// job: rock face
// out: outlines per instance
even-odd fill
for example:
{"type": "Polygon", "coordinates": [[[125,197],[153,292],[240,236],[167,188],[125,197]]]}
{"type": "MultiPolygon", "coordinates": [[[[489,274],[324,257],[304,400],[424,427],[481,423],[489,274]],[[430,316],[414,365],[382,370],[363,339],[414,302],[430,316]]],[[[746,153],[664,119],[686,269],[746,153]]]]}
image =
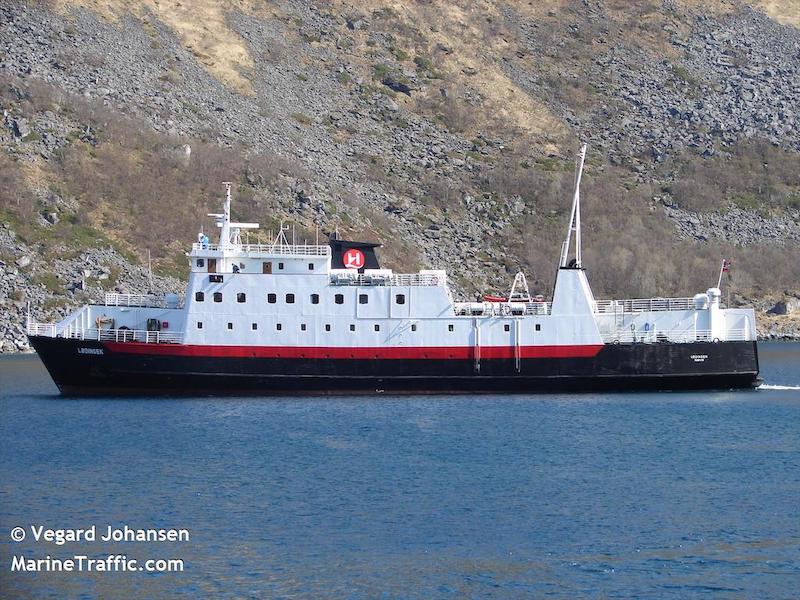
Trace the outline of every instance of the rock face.
{"type": "MultiPolygon", "coordinates": [[[[270,151],[301,173],[280,173],[272,185],[258,170],[248,170],[244,182],[264,197],[276,222],[284,218],[333,230],[346,215],[350,228],[379,233],[384,240],[402,241],[401,258],[426,267],[448,267],[456,292],[505,289],[516,267],[541,249],[530,242],[538,230],[516,234],[529,217],[553,223],[565,215],[524,198],[525,186],[545,185],[536,174],[555,173],[549,195],[565,193],[559,180],[574,140],[559,148],[556,131],[535,132],[542,115],[526,115],[534,123],[506,121],[526,96],[558,117],[568,134],[591,142],[593,176],[599,179],[613,168],[625,170],[623,185],[668,185],[658,169],[685,150],[698,157],[724,155],[727,146],[757,137],[793,153],[800,148],[800,33],[748,8],[720,18],[667,1],[657,7],[658,31],[643,31],[643,37],[666,40],[658,51],[614,35],[622,28],[602,2],[583,2],[538,19],[511,3],[486,2],[493,14],[472,19],[476,30],[485,24],[488,43],[476,43],[469,31],[445,40],[446,26],[424,11],[433,21],[413,30],[414,20],[397,15],[421,3],[370,11],[364,7],[289,1],[280,4],[277,17],[263,18],[238,9],[225,12],[225,23],[255,59],[236,76],[247,78],[253,93],[240,93],[209,73],[209,57],[188,46],[162,21],[128,15],[113,24],[89,9],[48,10],[48,3],[0,2],[0,77],[4,92],[0,151],[27,173],[43,173],[72,144],[84,144],[88,161],[98,146],[103,118],[94,126],[93,114],[122,116],[155,133],[181,165],[195,161],[194,140],[208,141],[222,148],[244,148],[250,157],[270,151]],[[520,185],[493,186],[510,164],[526,177],[520,185]],[[494,92],[503,100],[480,124],[466,117],[485,110],[494,92]],[[557,79],[538,68],[542,55],[555,59],[557,79]],[[523,154],[509,157],[514,146],[526,148],[523,154]]],[[[0,303],[0,339],[16,348],[27,301],[38,319],[48,317],[48,306],[79,304],[117,286],[146,292],[142,268],[127,263],[116,251],[99,248],[65,248],[74,258],[55,260],[32,241],[22,244],[9,226],[0,230],[0,303]]],[[[800,240],[800,211],[791,207],[777,215],[737,208],[698,215],[679,207],[666,195],[650,209],[682,239],[705,243],[722,240],[743,248],[765,245],[790,251],[800,240]]],[[[37,201],[31,219],[50,232],[83,215],[80,199],[32,175],[37,201]]],[[[159,288],[177,290],[178,281],[157,279],[159,288]]],[[[644,223],[639,234],[646,243],[652,224],[644,223]]]]}
{"type": "Polygon", "coordinates": [[[90,302],[102,302],[104,292],[111,291],[126,293],[145,293],[149,291],[159,295],[171,292],[182,294],[183,284],[176,279],[153,276],[151,288],[149,274],[144,267],[131,264],[112,248],[92,248],[76,254],[64,249],[64,255],[75,254],[69,258],[56,258],[50,262],[38,256],[27,244],[21,242],[7,226],[0,224],[0,255],[18,256],[12,264],[0,260],[0,353],[30,351],[25,332],[25,321],[29,308],[32,321],[58,321],[78,306],[90,302]]]}

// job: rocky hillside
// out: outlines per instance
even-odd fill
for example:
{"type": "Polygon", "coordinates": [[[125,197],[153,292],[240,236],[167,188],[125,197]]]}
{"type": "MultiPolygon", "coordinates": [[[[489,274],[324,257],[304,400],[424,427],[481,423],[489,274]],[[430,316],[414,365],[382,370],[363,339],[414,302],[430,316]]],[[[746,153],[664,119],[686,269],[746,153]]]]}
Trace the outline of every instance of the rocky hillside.
{"type": "Polygon", "coordinates": [[[585,259],[597,296],[689,295],[713,284],[721,257],[735,261],[725,292],[731,303],[755,303],[764,315],[763,333],[798,334],[791,321],[800,291],[800,22],[793,0],[756,2],[675,0],[625,2],[578,0],[448,2],[280,2],[189,0],[59,0],[32,2],[10,0],[0,5],[0,194],[0,346],[7,351],[26,347],[18,328],[28,302],[37,318],[111,288],[142,290],[150,284],[142,265],[151,251],[158,289],[174,289],[184,270],[184,250],[222,194],[221,180],[236,181],[236,216],[274,228],[284,219],[297,224],[300,237],[335,228],[384,243],[383,261],[395,268],[448,267],[460,294],[505,289],[520,266],[539,291],[547,294],[567,217],[574,154],[581,140],[591,144],[584,189],[585,259]]]}

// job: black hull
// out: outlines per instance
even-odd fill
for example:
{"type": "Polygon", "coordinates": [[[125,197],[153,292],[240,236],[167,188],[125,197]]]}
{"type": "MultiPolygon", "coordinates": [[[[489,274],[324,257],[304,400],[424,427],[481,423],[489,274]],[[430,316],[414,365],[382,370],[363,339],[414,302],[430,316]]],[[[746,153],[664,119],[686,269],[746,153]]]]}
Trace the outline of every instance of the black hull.
{"type": "Polygon", "coordinates": [[[594,357],[521,359],[518,364],[514,359],[483,359],[477,371],[474,359],[324,359],[196,356],[110,350],[103,342],[31,336],[30,340],[61,392],[68,395],[104,394],[217,395],[240,394],[257,395],[312,394],[436,393],[519,393],[603,391],[726,389],[751,388],[759,384],[756,342],[617,344],[604,346],[594,357]]]}

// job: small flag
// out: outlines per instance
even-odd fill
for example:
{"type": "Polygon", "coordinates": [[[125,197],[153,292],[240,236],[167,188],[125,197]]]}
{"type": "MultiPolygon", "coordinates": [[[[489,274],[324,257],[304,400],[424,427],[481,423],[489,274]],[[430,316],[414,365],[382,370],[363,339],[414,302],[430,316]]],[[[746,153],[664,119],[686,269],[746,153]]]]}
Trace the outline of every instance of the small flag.
{"type": "Polygon", "coordinates": [[[722,268],[722,272],[729,272],[730,270],[731,263],[727,260],[723,260],[722,268]]]}

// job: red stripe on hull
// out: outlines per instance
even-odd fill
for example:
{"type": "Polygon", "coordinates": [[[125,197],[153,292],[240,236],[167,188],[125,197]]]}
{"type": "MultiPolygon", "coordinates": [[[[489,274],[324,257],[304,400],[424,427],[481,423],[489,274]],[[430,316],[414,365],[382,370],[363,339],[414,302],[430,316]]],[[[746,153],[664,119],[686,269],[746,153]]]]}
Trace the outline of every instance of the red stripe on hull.
{"type": "MultiPolygon", "coordinates": [[[[105,342],[103,347],[115,353],[180,356],[248,358],[357,359],[458,359],[462,360],[474,358],[474,348],[470,347],[309,347],[275,346],[228,346],[161,344],[152,344],[133,342],[105,342]]],[[[590,358],[596,356],[604,345],[592,345],[520,346],[519,353],[520,359],[543,358],[590,358]]],[[[480,359],[515,359],[515,348],[511,346],[480,347],[480,359]]]]}

